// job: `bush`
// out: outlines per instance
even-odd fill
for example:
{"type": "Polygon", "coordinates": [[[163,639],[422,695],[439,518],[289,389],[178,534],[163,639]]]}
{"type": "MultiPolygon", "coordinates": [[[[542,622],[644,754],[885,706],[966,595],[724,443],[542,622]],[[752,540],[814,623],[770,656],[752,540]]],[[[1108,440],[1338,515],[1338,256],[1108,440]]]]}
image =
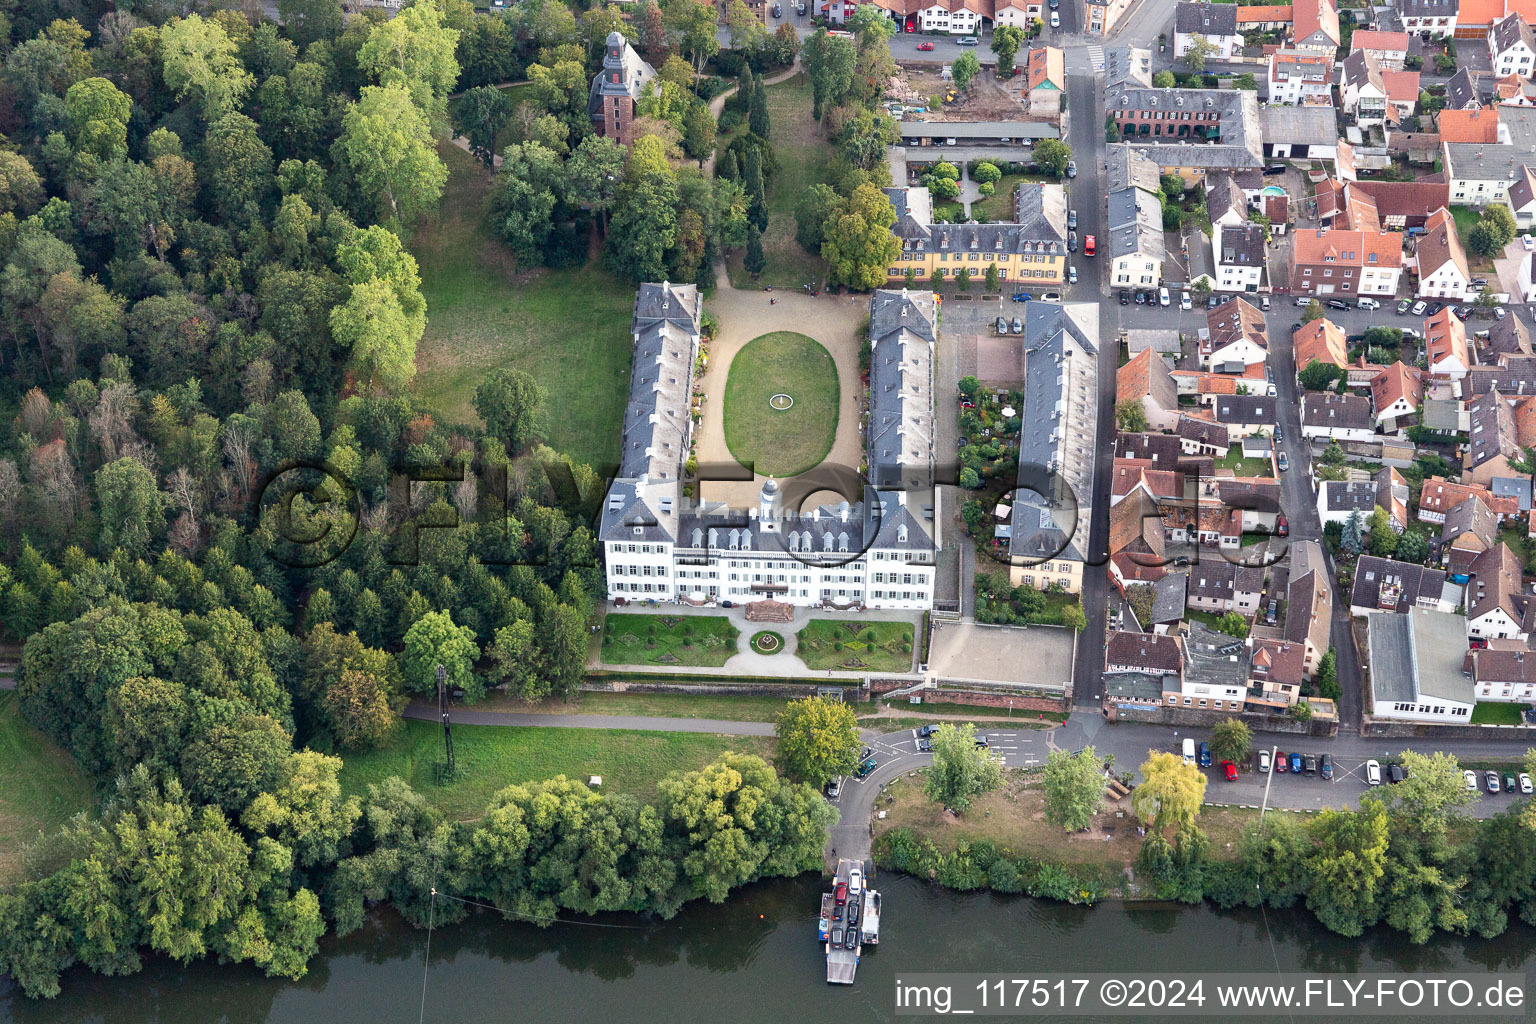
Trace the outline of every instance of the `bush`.
{"type": "Polygon", "coordinates": [[[721,135],[733,131],[742,124],[742,114],[736,110],[727,109],[723,111],[718,121],[718,130],[721,135]]]}
{"type": "Polygon", "coordinates": [[[834,642],[833,647],[834,651],[840,652],[844,650],[844,644],[840,641],[836,641],[838,642],[834,642]]]}
{"type": "Polygon", "coordinates": [[[911,653],[912,647],[911,643],[903,643],[903,653],[911,653]]]}

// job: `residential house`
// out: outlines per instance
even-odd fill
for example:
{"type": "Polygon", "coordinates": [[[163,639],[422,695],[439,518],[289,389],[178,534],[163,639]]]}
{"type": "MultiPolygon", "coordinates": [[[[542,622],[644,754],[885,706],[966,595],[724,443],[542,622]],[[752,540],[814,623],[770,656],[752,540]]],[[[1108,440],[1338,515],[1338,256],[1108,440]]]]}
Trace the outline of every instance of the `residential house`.
{"type": "Polygon", "coordinates": [[[1483,501],[1476,497],[1470,497],[1446,512],[1436,544],[1452,577],[1466,577],[1471,573],[1474,562],[1497,544],[1497,518],[1483,501]]]}
{"type": "Polygon", "coordinates": [[[656,70],[643,60],[620,32],[614,31],[607,35],[602,69],[590,82],[588,112],[596,133],[627,147],[634,141],[634,121],[637,115],[637,103],[656,76],[656,70]]]}
{"type": "Polygon", "coordinates": [[[1526,643],[1536,625],[1536,598],[1524,592],[1521,562],[1506,543],[1497,543],[1481,553],[1472,561],[1466,596],[1466,635],[1486,639],[1513,639],[1526,643]]]}
{"type": "Polygon", "coordinates": [[[1454,143],[1441,141],[1444,174],[1450,185],[1450,198],[1454,205],[1482,206],[1505,199],[1508,189],[1519,179],[1521,167],[1532,158],[1530,152],[1522,147],[1506,144],[1454,143]]]}
{"type": "Polygon", "coordinates": [[[1155,469],[1174,471],[1182,469],[1180,464],[1183,460],[1182,449],[1178,438],[1170,434],[1145,432],[1122,432],[1117,433],[1114,440],[1114,455],[1116,459],[1132,459],[1150,462],[1155,469]]]}
{"type": "Polygon", "coordinates": [[[1200,343],[1199,359],[1202,366],[1209,370],[1225,373],[1241,373],[1242,368],[1266,362],[1268,357],[1267,327],[1263,311],[1242,297],[1221,304],[1206,313],[1207,327],[1200,343]]]}
{"type": "Polygon", "coordinates": [[[1396,293],[1403,260],[1400,239],[1395,235],[1367,230],[1334,230],[1320,229],[1294,232],[1292,241],[1290,281],[1293,293],[1324,297],[1352,297],[1367,296],[1389,298],[1396,293]]]}
{"type": "Polygon", "coordinates": [[[1302,644],[1267,638],[1251,638],[1250,684],[1246,704],[1248,710],[1267,711],[1282,711],[1293,706],[1299,701],[1304,679],[1305,648],[1302,644]]]}
{"type": "MultiPolygon", "coordinates": [[[[1172,560],[1167,550],[1161,512],[1157,500],[1143,487],[1139,486],[1129,494],[1112,501],[1109,512],[1109,532],[1110,578],[1123,594],[1127,586],[1136,583],[1157,583],[1168,574],[1167,565],[1172,560]]],[[[1183,600],[1180,600],[1180,617],[1182,617],[1183,600]]]]}
{"type": "Polygon", "coordinates": [[[1248,90],[1152,89],[1124,85],[1105,89],[1105,110],[1122,138],[1159,167],[1161,173],[1177,173],[1192,185],[1211,173],[1262,169],[1264,140],[1256,93],[1248,90]]]}
{"type": "Polygon", "coordinates": [[[1015,490],[1011,519],[1009,582],[1045,589],[1056,587],[1079,593],[1089,553],[1088,532],[1093,513],[1092,473],[1097,453],[1097,399],[1098,321],[1094,304],[1030,302],[1025,308],[1023,344],[1024,358],[1022,426],[1019,437],[1020,488],[1015,490]],[[1030,488],[1027,482],[1040,479],[1034,470],[1045,465],[1054,470],[1049,481],[1040,484],[1049,494],[1030,488]]]}
{"type": "Polygon", "coordinates": [[[1533,351],[1530,332],[1520,315],[1512,314],[1501,320],[1497,320],[1489,327],[1487,336],[1477,354],[1478,363],[1485,365],[1498,365],[1511,356],[1531,356],[1533,351]]]}
{"type": "Polygon", "coordinates": [[[1352,481],[1320,481],[1318,485],[1316,505],[1320,520],[1325,526],[1329,523],[1346,523],[1357,514],[1368,529],[1370,517],[1377,505],[1377,488],[1374,482],[1367,480],[1352,481]]]}
{"type": "Polygon", "coordinates": [[[1246,641],[1215,631],[1198,621],[1190,623],[1188,636],[1184,642],[1184,674],[1179,694],[1165,693],[1166,704],[1235,711],[1241,710],[1246,696],[1250,667],[1250,654],[1246,641]]]}
{"type": "Polygon", "coordinates": [[[1466,376],[1471,364],[1468,352],[1464,323],[1448,307],[1425,320],[1424,340],[1427,371],[1431,376],[1457,382],[1466,376]]]}
{"type": "Polygon", "coordinates": [[[1187,606],[1200,611],[1221,614],[1234,610],[1234,585],[1237,566],[1222,558],[1203,558],[1189,570],[1186,595],[1187,606]]]}
{"type": "Polygon", "coordinates": [[[897,215],[890,231],[901,241],[901,256],[886,269],[893,287],[904,279],[909,268],[925,283],[935,271],[946,277],[958,277],[962,267],[968,268],[972,279],[981,279],[989,266],[997,266],[1000,281],[1042,287],[1065,282],[1067,261],[1067,201],[1062,185],[1021,183],[1014,197],[1014,221],[1005,223],[951,224],[934,221],[930,191],[922,187],[895,187],[884,190],[897,215]]]}
{"type": "Polygon", "coordinates": [[[1027,51],[1023,72],[1026,83],[1026,93],[1031,117],[1043,117],[1054,121],[1059,119],[1066,87],[1064,64],[1064,51],[1056,47],[1046,46],[1032,48],[1027,51]]]}
{"type": "Polygon", "coordinates": [[[1459,144],[1496,145],[1500,143],[1500,124],[1497,110],[1491,107],[1478,107],[1463,109],[1455,109],[1447,107],[1435,116],[1442,141],[1459,144]]]}
{"type": "Polygon", "coordinates": [[[1206,57],[1211,60],[1228,61],[1241,55],[1243,39],[1237,25],[1237,10],[1235,5],[1225,5],[1185,2],[1176,5],[1174,20],[1174,57],[1184,57],[1198,38],[1215,48],[1206,57]]]}
{"type": "Polygon", "coordinates": [[[1449,724],[1468,724],[1476,699],[1471,682],[1462,671],[1466,653],[1465,637],[1461,635],[1458,615],[1414,607],[1405,614],[1378,611],[1367,615],[1372,711],[1373,718],[1449,724]]]}
{"type": "Polygon", "coordinates": [[[1496,496],[1485,486],[1450,481],[1438,476],[1425,478],[1421,487],[1419,508],[1417,518],[1426,523],[1440,524],[1444,522],[1449,511],[1470,498],[1476,498],[1492,510],[1498,522],[1516,516],[1519,511],[1513,500],[1496,496]]]}
{"type": "Polygon", "coordinates": [[[1386,90],[1388,103],[1395,115],[1391,120],[1396,124],[1413,116],[1418,104],[1421,91],[1421,71],[1392,71],[1384,70],[1380,73],[1386,90]]]}
{"type": "Polygon", "coordinates": [[[1459,110],[1464,109],[1476,109],[1483,105],[1476,82],[1473,78],[1468,67],[1463,66],[1448,79],[1445,85],[1445,109],[1459,110]]]}
{"type": "Polygon", "coordinates": [[[1478,700],[1528,704],[1536,700],[1536,651],[1519,647],[1494,649],[1491,645],[1489,649],[1470,650],[1473,690],[1478,700]]]}
{"type": "Polygon", "coordinates": [[[1264,396],[1233,395],[1219,397],[1212,406],[1216,422],[1226,427],[1230,441],[1235,441],[1244,436],[1262,431],[1272,430],[1277,420],[1277,411],[1274,399],[1264,396]]]}
{"type": "Polygon", "coordinates": [[[1087,32],[1102,36],[1109,34],[1130,5],[1130,0],[1085,0],[1087,15],[1087,32]]]}
{"type": "Polygon", "coordinates": [[[1442,207],[1431,214],[1426,223],[1425,232],[1416,239],[1416,251],[1419,277],[1416,295],[1421,298],[1441,298],[1464,299],[1472,277],[1464,248],[1458,235],[1454,219],[1448,210],[1442,207]]]}
{"type": "Polygon", "coordinates": [[[1392,527],[1399,535],[1407,531],[1409,519],[1410,490],[1406,480],[1395,467],[1383,466],[1374,473],[1373,480],[1377,489],[1377,503],[1387,514],[1392,527]]]}
{"type": "MultiPolygon", "coordinates": [[[[995,0],[993,14],[994,26],[1006,25],[1028,31],[1036,19],[1044,20],[1046,12],[1044,0],[995,0]]],[[[902,0],[887,0],[885,2],[900,3],[902,0]]],[[[910,0],[916,4],[922,0],[910,0]]]]}
{"type": "Polygon", "coordinates": [[[1316,361],[1344,368],[1348,363],[1346,336],[1343,330],[1325,316],[1305,323],[1293,332],[1294,361],[1298,374],[1316,361]]]}
{"type": "Polygon", "coordinates": [[[1323,392],[1308,392],[1302,395],[1301,408],[1302,437],[1312,440],[1331,441],[1369,441],[1375,436],[1375,419],[1370,400],[1364,397],[1323,392]]]}
{"type": "Polygon", "coordinates": [[[1423,386],[1418,369],[1407,365],[1399,360],[1375,374],[1370,383],[1372,405],[1378,429],[1385,433],[1394,433],[1407,425],[1404,421],[1416,418],[1423,399],[1423,386]]]}
{"type": "Polygon", "coordinates": [[[1105,657],[1105,672],[1138,672],[1162,676],[1172,676],[1176,680],[1182,676],[1182,643],[1178,636],[1122,631],[1113,631],[1108,634],[1105,657]]]}
{"type": "MultiPolygon", "coordinates": [[[[1332,105],[1332,57],[1312,52],[1278,50],[1270,56],[1268,79],[1269,103],[1332,105]]],[[[1210,8],[1217,9],[1226,5],[1212,4],[1210,8]]],[[[1199,7],[1207,5],[1189,5],[1199,7]]]]}
{"type": "Polygon", "coordinates": [[[1363,554],[1357,560],[1353,581],[1350,602],[1350,615],[1362,616],[1375,612],[1394,612],[1403,614],[1414,607],[1446,612],[1455,611],[1455,600],[1447,595],[1447,575],[1440,569],[1363,554]]]}
{"type": "Polygon", "coordinates": [[[1260,150],[1264,159],[1310,160],[1332,165],[1336,162],[1339,139],[1336,114],[1331,102],[1296,105],[1269,104],[1258,113],[1264,139],[1260,150]]]}
{"type": "Polygon", "coordinates": [[[1263,32],[1289,32],[1293,21],[1293,7],[1289,4],[1282,5],[1259,5],[1239,6],[1237,12],[1237,23],[1241,33],[1263,32]]]}
{"type": "Polygon", "coordinates": [[[1467,404],[1471,427],[1470,439],[1463,456],[1463,481],[1489,486],[1491,478],[1514,475],[1510,463],[1522,460],[1524,456],[1511,403],[1495,389],[1470,400],[1467,404]]]}
{"type": "Polygon", "coordinates": [[[1107,253],[1111,262],[1111,280],[1115,286],[1156,287],[1161,281],[1165,249],[1160,201],[1151,193],[1135,187],[1128,187],[1108,194],[1108,240],[1107,253]]]}
{"type": "MultiPolygon", "coordinates": [[[[1213,418],[1203,418],[1184,414],[1179,420],[1176,430],[1186,454],[1210,456],[1217,459],[1226,457],[1234,435],[1226,426],[1215,422],[1213,418]]],[[[1242,436],[1240,431],[1236,436],[1242,436]]]]}
{"type": "Polygon", "coordinates": [[[1364,52],[1372,56],[1384,70],[1399,71],[1403,69],[1408,54],[1410,39],[1408,32],[1357,29],[1353,32],[1350,42],[1351,53],[1364,52]]]}
{"type": "Polygon", "coordinates": [[[1429,168],[1440,160],[1442,149],[1440,137],[1437,132],[1417,132],[1394,130],[1387,134],[1387,150],[1389,157],[1406,161],[1409,165],[1419,168],[1429,168]]]}
{"type": "Polygon", "coordinates": [[[1207,177],[1206,184],[1207,212],[1214,230],[1224,227],[1236,227],[1248,223],[1249,199],[1231,174],[1214,174],[1207,177]]]}
{"type": "Polygon", "coordinates": [[[1266,266],[1267,243],[1265,230],[1260,224],[1246,223],[1241,225],[1216,227],[1215,259],[1217,272],[1214,290],[1221,292],[1256,292],[1262,282],[1266,266]]]}
{"type": "Polygon", "coordinates": [[[1507,395],[1519,396],[1536,394],[1536,357],[1510,355],[1502,359],[1495,366],[1475,366],[1468,373],[1463,384],[1466,395],[1475,396],[1495,389],[1507,395]]]}
{"type": "Polygon", "coordinates": [[[1511,14],[1494,24],[1487,38],[1487,45],[1490,56],[1492,72],[1495,78],[1503,78],[1512,74],[1528,79],[1536,69],[1536,38],[1524,17],[1518,14],[1511,14]]]}
{"type": "Polygon", "coordinates": [[[1507,190],[1506,201],[1514,216],[1517,230],[1528,231],[1536,226],[1536,171],[1529,165],[1522,164],[1519,169],[1517,179],[1507,190]]]}
{"type": "Polygon", "coordinates": [[[1319,661],[1329,648],[1332,605],[1332,595],[1328,580],[1329,571],[1317,541],[1296,541],[1291,546],[1291,574],[1287,589],[1287,608],[1284,629],[1284,639],[1304,646],[1304,670],[1309,677],[1315,672],[1319,661]]]}
{"type": "Polygon", "coordinates": [[[1365,51],[1354,51],[1343,61],[1339,84],[1340,102],[1342,110],[1352,115],[1360,125],[1381,124],[1387,120],[1388,105],[1387,88],[1383,74],[1375,58],[1365,51]]]}
{"type": "Polygon", "coordinates": [[[1423,227],[1431,212],[1447,205],[1449,201],[1449,187],[1445,182],[1349,181],[1326,179],[1318,188],[1316,197],[1319,222],[1325,226],[1364,229],[1399,229],[1423,227]]]}
{"type": "Polygon", "coordinates": [[[1293,5],[1293,37],[1295,49],[1312,51],[1331,59],[1340,45],[1341,39],[1338,12],[1331,0],[1297,0],[1293,5]]]}
{"type": "Polygon", "coordinates": [[[1396,10],[1403,29],[1410,33],[1434,36],[1451,36],[1455,29],[1460,0],[1398,0],[1396,10]]]}
{"type": "Polygon", "coordinates": [[[1493,102],[1501,106],[1524,107],[1536,107],[1536,83],[1527,78],[1523,78],[1515,73],[1495,81],[1493,102]]]}
{"type": "Polygon", "coordinates": [[[1117,405],[1128,402],[1139,404],[1146,414],[1148,425],[1155,430],[1171,430],[1176,426],[1179,415],[1178,395],[1166,361],[1160,354],[1149,347],[1117,371],[1117,405]]]}
{"type": "Polygon", "coordinates": [[[1105,72],[1105,87],[1110,88],[1123,85],[1129,85],[1152,89],[1151,52],[1149,48],[1122,45],[1104,48],[1105,72]]]}

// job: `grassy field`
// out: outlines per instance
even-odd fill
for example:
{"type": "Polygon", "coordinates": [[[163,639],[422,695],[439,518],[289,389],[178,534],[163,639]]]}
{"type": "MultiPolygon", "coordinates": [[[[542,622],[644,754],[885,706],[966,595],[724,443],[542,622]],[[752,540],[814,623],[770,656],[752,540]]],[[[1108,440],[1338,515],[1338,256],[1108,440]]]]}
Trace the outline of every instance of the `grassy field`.
{"type": "Polygon", "coordinates": [[[89,779],[68,753],[54,745],[23,718],[15,692],[0,693],[0,777],[6,781],[0,789],[0,885],[19,880],[23,866],[22,846],[36,839],[38,833],[51,831],[79,811],[93,809],[97,804],[89,779]]]}
{"type": "Polygon", "coordinates": [[[602,661],[609,664],[636,665],[679,665],[719,667],[737,652],[736,640],[739,632],[724,616],[676,616],[622,613],[610,613],[605,620],[601,653],[602,661]]]}
{"type": "Polygon", "coordinates": [[[472,406],[474,390],[489,369],[514,367],[531,373],[547,391],[548,435],[552,447],[592,466],[616,460],[632,355],[630,333],[634,287],[602,270],[596,258],[582,269],[516,271],[513,257],[496,241],[488,226],[491,178],[490,173],[459,148],[445,144],[438,149],[451,171],[438,220],[417,230],[409,246],[418,261],[429,321],[418,348],[416,389],[444,421],[479,423],[472,406]]]}
{"type": "Polygon", "coordinates": [[[1499,702],[1476,702],[1470,720],[1472,724],[1520,725],[1522,721],[1522,711],[1525,705],[1499,702]]]}
{"type": "Polygon", "coordinates": [[[1256,458],[1243,458],[1241,444],[1229,448],[1228,454],[1214,463],[1219,468],[1231,469],[1235,476],[1242,477],[1269,476],[1273,471],[1273,465],[1267,460],[1256,458]]]}
{"type": "MultiPolygon", "coordinates": [[[[762,239],[766,265],[756,284],[798,288],[808,282],[821,283],[826,266],[819,256],[808,253],[796,242],[794,208],[802,194],[814,184],[825,182],[832,147],[826,142],[812,116],[812,93],[809,76],[803,73],[767,89],[767,102],[770,119],[770,138],[778,168],[768,188],[769,223],[762,239]]],[[[749,288],[756,286],[742,266],[742,253],[733,255],[728,266],[732,287],[749,288]]]]}
{"type": "Polygon", "coordinates": [[[997,182],[994,194],[972,203],[971,210],[973,219],[980,222],[991,221],[1012,222],[1014,217],[1014,187],[1026,178],[1022,175],[1005,175],[997,182]]]}
{"type": "Polygon", "coordinates": [[[584,781],[590,774],[603,777],[603,791],[630,793],[644,800],[654,796],[657,782],[670,772],[696,769],[728,749],[769,756],[770,738],[667,732],[455,725],[452,731],[459,777],[447,785],[437,785],[435,768],[442,755],[441,729],[438,723],[408,720],[402,738],[387,749],[346,757],[342,778],[344,792],[365,794],[367,785],[394,775],[401,777],[454,821],[479,818],[489,797],[509,784],[549,779],[561,774],[584,781]]]}
{"type": "Polygon", "coordinates": [[[909,672],[912,666],[911,645],[914,631],[909,623],[884,621],[864,622],[813,618],[798,634],[797,654],[810,669],[866,669],[889,672],[909,672]],[[842,650],[836,650],[835,644],[842,644],[842,650]]]}
{"type": "Polygon", "coordinates": [[[776,332],[753,339],[736,354],[730,366],[724,402],[724,428],[727,445],[740,464],[754,466],[757,473],[779,477],[793,476],[820,464],[833,444],[839,417],[839,380],[836,365],[829,352],[812,338],[792,332],[776,332]],[[795,400],[791,408],[781,411],[770,407],[769,398],[782,392],[795,400]]]}
{"type": "Polygon", "coordinates": [[[788,702],[787,698],[751,695],[599,692],[581,692],[574,702],[554,701],[531,705],[502,695],[492,696],[474,706],[476,712],[565,715],[646,716],[737,721],[772,722],[788,702]]]}

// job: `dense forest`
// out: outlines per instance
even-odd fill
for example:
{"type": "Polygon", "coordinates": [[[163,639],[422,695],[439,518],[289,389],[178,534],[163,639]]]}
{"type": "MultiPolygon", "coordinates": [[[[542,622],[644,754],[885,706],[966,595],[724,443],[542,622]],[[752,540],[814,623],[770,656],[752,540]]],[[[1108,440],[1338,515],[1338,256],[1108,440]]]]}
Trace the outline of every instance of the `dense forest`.
{"type": "MultiPolygon", "coordinates": [[[[0,640],[20,647],[19,698],[26,718],[76,758],[101,787],[102,807],[27,850],[28,880],[0,892],[0,965],[29,995],[52,995],[71,964],[112,975],[135,971],[144,953],[255,962],[273,974],[299,977],[325,930],[357,928],[367,906],[386,900],[412,921],[424,921],[432,887],[541,922],[562,910],[674,912],[684,901],[818,863],[831,812],[810,787],[786,783],[760,758],[736,754],[661,781],[653,804],[596,794],[563,778],[503,789],[475,822],[449,822],[398,778],[344,799],[338,778],[345,755],[390,742],[408,693],[434,693],[438,665],[470,701],[491,684],[530,700],[570,693],[579,683],[600,580],[591,525],[603,480],[540,443],[548,412],[539,383],[520,371],[493,371],[475,389],[476,424],[442,422],[410,389],[427,310],[409,240],[420,218],[433,216],[448,176],[439,150],[456,126],[482,160],[501,152],[496,230],[523,265],[584,261],[591,233],[606,223],[605,262],[630,279],[694,279],[723,248],[747,241],[743,185],[681,165],[713,144],[694,76],[716,55],[713,17],[690,0],[644,5],[627,21],[609,8],[530,0],[490,17],[454,0],[344,16],[335,0],[279,0],[280,26],[260,9],[58,0],[0,3],[0,510],[0,640]],[[592,134],[585,99],[607,34],[619,29],[668,72],[644,113],[656,126],[628,153],[592,134]],[[353,534],[318,561],[282,556],[297,539],[353,534]],[[492,84],[526,77],[535,99],[509,108],[492,84]],[[296,495],[272,486],[297,466],[325,468],[296,495]]],[[[737,61],[785,59],[771,36],[737,61]]],[[[464,904],[437,902],[437,923],[462,915],[464,904]]]]}

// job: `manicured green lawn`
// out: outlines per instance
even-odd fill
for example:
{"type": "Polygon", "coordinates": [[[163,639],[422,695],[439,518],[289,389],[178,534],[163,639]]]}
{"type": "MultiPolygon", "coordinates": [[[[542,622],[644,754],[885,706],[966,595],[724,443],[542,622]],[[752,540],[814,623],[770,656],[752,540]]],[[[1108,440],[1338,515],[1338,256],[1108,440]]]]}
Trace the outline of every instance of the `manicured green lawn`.
{"type": "Polygon", "coordinates": [[[810,669],[867,669],[890,672],[906,672],[911,671],[913,628],[909,623],[884,621],[865,622],[848,620],[812,619],[798,634],[797,654],[810,669]]]}
{"type": "Polygon", "coordinates": [[[725,616],[679,616],[621,613],[609,613],[604,624],[601,658],[607,664],[636,665],[679,665],[720,667],[736,652],[738,631],[725,616]]]}
{"type": "Polygon", "coordinates": [[[480,423],[472,405],[475,388],[491,368],[515,368],[530,372],[547,391],[548,437],[552,447],[592,466],[617,461],[632,352],[630,332],[634,287],[602,270],[597,258],[580,269],[517,271],[513,258],[494,237],[488,225],[491,179],[489,172],[459,148],[445,144],[438,149],[451,171],[438,219],[417,229],[408,246],[417,259],[428,309],[428,327],[418,347],[416,389],[444,422],[480,423]]]}
{"type": "Polygon", "coordinates": [[[769,223],[763,237],[765,269],[755,283],[743,269],[741,252],[732,256],[728,268],[732,287],[745,288],[767,285],[784,288],[798,288],[810,281],[819,285],[827,267],[819,255],[806,252],[795,239],[795,207],[802,194],[813,185],[828,181],[827,169],[832,150],[812,116],[812,93],[809,76],[803,73],[767,88],[767,103],[770,120],[770,139],[777,161],[777,170],[768,186],[769,223]]]}
{"type": "Polygon", "coordinates": [[[625,715],[739,721],[773,722],[791,698],[752,695],[607,692],[582,691],[574,702],[552,700],[535,706],[496,694],[473,706],[476,712],[499,712],[528,714],[621,716],[625,715]]]}
{"type": "Polygon", "coordinates": [[[733,456],[744,465],[753,465],[757,473],[779,477],[793,476],[817,465],[826,457],[834,441],[839,415],[839,384],[837,368],[829,352],[814,339],[792,332],[775,332],[752,340],[737,353],[730,366],[724,403],[724,426],[726,441],[733,456]],[[770,398],[785,393],[793,399],[792,407],[783,411],[770,407],[770,398]]]}
{"type": "Polygon", "coordinates": [[[671,772],[696,769],[726,750],[768,755],[770,738],[645,731],[454,725],[452,731],[458,775],[445,786],[437,783],[436,766],[444,754],[440,724],[408,719],[401,738],[389,748],[346,757],[341,779],[344,793],[366,794],[367,785],[394,775],[402,778],[454,821],[478,819],[492,794],[513,783],[540,781],[562,775],[584,781],[590,775],[602,776],[604,792],[631,793],[644,800],[654,796],[657,782],[671,772]]]}
{"type": "Polygon", "coordinates": [[[1522,721],[1522,711],[1526,705],[1500,702],[1479,702],[1474,705],[1470,724],[1520,725],[1522,721]]]}
{"type": "Polygon", "coordinates": [[[1256,458],[1242,458],[1242,449],[1240,444],[1229,447],[1228,454],[1215,462],[1216,467],[1231,469],[1237,477],[1269,476],[1273,471],[1273,467],[1267,460],[1256,458]]]}
{"type": "Polygon", "coordinates": [[[51,832],[81,810],[93,811],[97,803],[90,780],[68,752],[61,750],[23,718],[15,692],[0,693],[0,778],[5,781],[0,787],[0,886],[20,879],[23,867],[22,846],[37,839],[39,832],[51,832]]]}
{"type": "Polygon", "coordinates": [[[1012,222],[1014,217],[1014,188],[1021,181],[1025,180],[1024,175],[1004,175],[996,184],[996,188],[993,195],[972,203],[971,210],[973,219],[977,221],[994,221],[1012,222]]]}

